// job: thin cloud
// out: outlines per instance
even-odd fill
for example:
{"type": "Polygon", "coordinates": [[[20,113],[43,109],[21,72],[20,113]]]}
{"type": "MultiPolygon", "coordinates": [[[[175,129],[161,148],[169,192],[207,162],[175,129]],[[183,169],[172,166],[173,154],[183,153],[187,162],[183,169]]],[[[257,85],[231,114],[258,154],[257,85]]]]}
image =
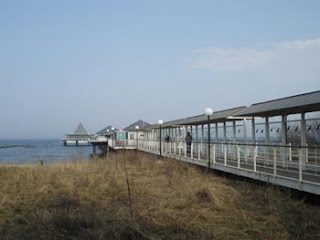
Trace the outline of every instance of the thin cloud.
{"type": "Polygon", "coordinates": [[[189,65],[193,68],[200,69],[205,69],[215,71],[244,71],[258,69],[262,69],[266,66],[269,70],[271,66],[278,67],[275,63],[286,61],[286,65],[291,62],[296,66],[301,62],[301,65],[305,65],[306,62],[315,60],[315,56],[320,56],[320,39],[312,39],[308,40],[290,41],[278,43],[267,49],[253,49],[231,48],[227,48],[209,47],[195,50],[192,55],[189,61],[189,65]]]}
{"type": "Polygon", "coordinates": [[[278,44],[277,45],[278,48],[291,48],[295,49],[310,48],[316,47],[320,48],[320,38],[316,38],[318,39],[302,40],[292,41],[282,42],[278,44]]]}

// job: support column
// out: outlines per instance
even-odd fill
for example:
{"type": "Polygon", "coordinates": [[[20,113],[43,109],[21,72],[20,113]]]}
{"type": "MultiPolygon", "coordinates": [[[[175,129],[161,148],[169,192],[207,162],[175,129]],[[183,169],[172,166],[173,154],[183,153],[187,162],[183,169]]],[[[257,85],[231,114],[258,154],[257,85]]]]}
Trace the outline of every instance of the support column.
{"type": "Polygon", "coordinates": [[[269,145],[270,143],[270,136],[269,121],[269,117],[265,117],[265,132],[266,144],[269,145]]]}
{"type": "MultiPolygon", "coordinates": [[[[282,128],[281,135],[281,144],[282,146],[286,146],[287,144],[287,117],[286,115],[282,115],[281,128],[282,128]]],[[[286,150],[288,150],[284,147],[281,147],[281,155],[282,163],[282,167],[285,167],[286,165],[286,158],[287,160],[286,154],[286,150]]]]}
{"type": "Polygon", "coordinates": [[[208,145],[207,149],[208,165],[208,169],[210,169],[210,164],[211,158],[210,154],[211,150],[210,147],[211,149],[210,145],[211,147],[210,143],[211,145],[211,131],[210,116],[208,116],[208,145]]]}
{"type": "Polygon", "coordinates": [[[252,144],[255,144],[256,142],[256,134],[255,123],[255,119],[256,118],[252,117],[252,144]]]}
{"type": "Polygon", "coordinates": [[[195,126],[196,130],[195,128],[196,132],[195,130],[196,134],[195,132],[196,136],[196,142],[198,145],[198,125],[195,126]]]}
{"type": "Polygon", "coordinates": [[[174,130],[171,126],[170,130],[171,134],[170,135],[170,141],[169,142],[170,152],[168,153],[172,154],[173,150],[172,152],[172,146],[174,145],[172,145],[174,138],[174,130]]]}
{"type": "Polygon", "coordinates": [[[245,146],[244,148],[245,152],[244,154],[246,164],[248,160],[247,157],[247,148],[248,150],[247,145],[247,120],[245,117],[243,120],[243,125],[244,137],[244,141],[245,146]]]}
{"type": "Polygon", "coordinates": [[[233,143],[234,143],[238,142],[235,140],[237,140],[236,133],[236,122],[234,119],[233,124],[233,143]]]}
{"type": "Polygon", "coordinates": [[[215,131],[216,129],[215,134],[215,141],[217,144],[219,140],[218,137],[218,124],[216,121],[215,126],[215,131]]]}
{"type": "Polygon", "coordinates": [[[202,123],[201,128],[201,141],[203,144],[204,140],[204,126],[202,123]]]}
{"type": "Polygon", "coordinates": [[[300,151],[301,154],[300,159],[301,164],[303,169],[305,169],[305,167],[307,156],[306,157],[307,152],[305,146],[307,146],[307,133],[306,124],[305,113],[302,113],[301,116],[301,145],[302,147],[300,151]]]}
{"type": "MultiPolygon", "coordinates": [[[[216,154],[218,157],[219,151],[219,144],[218,146],[219,140],[219,133],[218,131],[219,127],[217,121],[215,124],[215,144],[216,154]]],[[[223,151],[222,149],[221,151],[223,151]]]]}
{"type": "MultiPolygon", "coordinates": [[[[193,151],[194,141],[193,141],[190,148],[190,156],[192,156],[191,159],[193,159],[193,151]]],[[[190,134],[193,139],[193,125],[190,125],[190,134]]]]}
{"type": "Polygon", "coordinates": [[[204,139],[204,126],[202,123],[201,128],[201,145],[200,150],[201,148],[201,154],[203,154],[204,139]]]}
{"type": "Polygon", "coordinates": [[[236,159],[237,148],[236,143],[237,143],[236,139],[237,141],[236,134],[236,122],[234,119],[233,123],[233,127],[232,125],[233,131],[233,141],[234,145],[232,149],[233,149],[234,153],[233,154],[234,159],[236,159]]]}
{"type": "Polygon", "coordinates": [[[227,135],[226,122],[224,122],[223,125],[224,138],[224,142],[226,145],[227,139],[227,135]]]}
{"type": "MultiPolygon", "coordinates": [[[[270,138],[269,117],[265,117],[265,133],[266,145],[270,145],[270,138]]],[[[266,156],[267,160],[270,160],[270,149],[272,149],[268,146],[269,147],[265,147],[266,156]]]]}
{"type": "Polygon", "coordinates": [[[256,165],[255,151],[256,147],[255,149],[256,139],[256,132],[255,123],[255,119],[256,118],[252,117],[251,125],[252,137],[252,159],[254,163],[254,170],[256,165]]]}
{"type": "Polygon", "coordinates": [[[257,147],[255,146],[256,142],[256,132],[255,123],[255,119],[256,118],[252,117],[252,127],[251,125],[252,131],[252,157],[254,168],[254,172],[256,172],[256,155],[257,147]]]}
{"type": "Polygon", "coordinates": [[[226,164],[227,158],[226,160],[227,154],[227,134],[226,130],[227,132],[226,126],[226,122],[223,122],[223,145],[222,147],[224,155],[225,164],[226,166],[226,164]]]}
{"type": "Polygon", "coordinates": [[[171,136],[171,141],[174,141],[175,137],[175,128],[171,128],[172,138],[171,136]]]}
{"type": "Polygon", "coordinates": [[[198,131],[198,125],[195,125],[195,132],[196,136],[195,143],[197,144],[194,145],[194,149],[196,149],[196,151],[194,151],[198,154],[196,155],[199,155],[199,146],[198,131]]]}

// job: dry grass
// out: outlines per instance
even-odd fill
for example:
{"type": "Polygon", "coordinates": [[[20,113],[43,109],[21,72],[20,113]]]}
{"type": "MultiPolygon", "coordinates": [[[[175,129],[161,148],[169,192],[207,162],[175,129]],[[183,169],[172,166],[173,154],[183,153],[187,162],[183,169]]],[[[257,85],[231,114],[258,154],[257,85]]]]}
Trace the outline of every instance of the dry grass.
{"type": "Polygon", "coordinates": [[[166,239],[320,239],[320,207],[307,205],[301,201],[290,199],[282,192],[273,187],[261,186],[241,181],[229,180],[222,177],[205,173],[194,167],[168,159],[157,161],[155,157],[149,155],[130,153],[120,153],[103,160],[79,161],[70,163],[39,166],[0,166],[0,239],[166,239]],[[126,167],[131,194],[129,199],[125,170],[126,167]]]}

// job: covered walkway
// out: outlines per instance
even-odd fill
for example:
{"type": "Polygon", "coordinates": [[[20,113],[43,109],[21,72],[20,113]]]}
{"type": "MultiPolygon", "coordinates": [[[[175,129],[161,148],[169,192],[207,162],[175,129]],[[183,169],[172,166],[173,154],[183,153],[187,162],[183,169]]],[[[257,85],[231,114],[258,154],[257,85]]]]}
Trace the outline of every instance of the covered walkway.
{"type": "Polygon", "coordinates": [[[187,162],[251,178],[316,194],[320,194],[320,150],[319,146],[320,134],[320,91],[254,104],[248,107],[242,107],[215,112],[208,121],[207,115],[202,115],[166,122],[161,125],[152,125],[148,127],[146,138],[138,142],[138,149],[160,155],[169,156],[187,162]],[[193,142],[189,149],[185,141],[186,132],[190,132],[193,138],[193,142]],[[170,142],[163,141],[166,135],[170,136],[170,142]]]}

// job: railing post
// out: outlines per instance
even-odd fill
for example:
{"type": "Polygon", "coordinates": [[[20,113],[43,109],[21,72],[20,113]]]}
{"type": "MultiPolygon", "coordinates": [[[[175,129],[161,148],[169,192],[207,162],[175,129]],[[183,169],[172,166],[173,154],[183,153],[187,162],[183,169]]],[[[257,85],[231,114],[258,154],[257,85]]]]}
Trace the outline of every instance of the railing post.
{"type": "Polygon", "coordinates": [[[227,149],[226,148],[227,146],[225,142],[223,143],[224,155],[224,165],[227,166],[227,149]]]}
{"type": "Polygon", "coordinates": [[[185,157],[187,157],[187,143],[185,143],[185,157]]]}
{"type": "Polygon", "coordinates": [[[256,146],[253,146],[253,158],[254,168],[254,172],[256,172],[256,157],[257,159],[256,154],[256,146]]]}
{"type": "Polygon", "coordinates": [[[277,156],[276,158],[277,151],[276,147],[273,147],[274,160],[273,163],[273,173],[275,177],[277,173],[277,156]]]}
{"type": "Polygon", "coordinates": [[[215,165],[216,161],[216,144],[214,144],[213,147],[213,162],[215,165]]]}
{"type": "Polygon", "coordinates": [[[200,153],[201,149],[201,145],[199,144],[197,144],[198,152],[198,160],[201,160],[201,151],[200,153]]]}
{"type": "Polygon", "coordinates": [[[225,152],[224,146],[225,142],[223,140],[222,142],[222,147],[221,149],[222,151],[223,156],[225,152]]]}
{"type": "Polygon", "coordinates": [[[191,159],[193,159],[193,143],[191,143],[191,147],[190,154],[191,159]]]}
{"type": "Polygon", "coordinates": [[[237,165],[240,170],[241,165],[240,167],[240,149],[239,145],[236,145],[237,153],[237,165]]]}
{"type": "Polygon", "coordinates": [[[292,145],[293,144],[289,143],[289,161],[292,161],[292,145]]]}
{"type": "MultiPolygon", "coordinates": [[[[299,169],[299,186],[301,189],[301,183],[303,178],[302,173],[302,158],[300,157],[298,161],[299,161],[299,167],[298,165],[299,169]]],[[[300,147],[298,151],[300,156],[301,156],[301,150],[300,147]]]]}
{"type": "Polygon", "coordinates": [[[178,153],[180,157],[181,155],[181,143],[179,142],[178,149],[178,153]]]}
{"type": "Polygon", "coordinates": [[[245,163],[248,163],[248,146],[246,142],[244,148],[245,148],[244,151],[245,163]]]}
{"type": "Polygon", "coordinates": [[[255,155],[257,158],[258,154],[258,147],[257,142],[255,142],[256,146],[255,147],[255,155]]]}

